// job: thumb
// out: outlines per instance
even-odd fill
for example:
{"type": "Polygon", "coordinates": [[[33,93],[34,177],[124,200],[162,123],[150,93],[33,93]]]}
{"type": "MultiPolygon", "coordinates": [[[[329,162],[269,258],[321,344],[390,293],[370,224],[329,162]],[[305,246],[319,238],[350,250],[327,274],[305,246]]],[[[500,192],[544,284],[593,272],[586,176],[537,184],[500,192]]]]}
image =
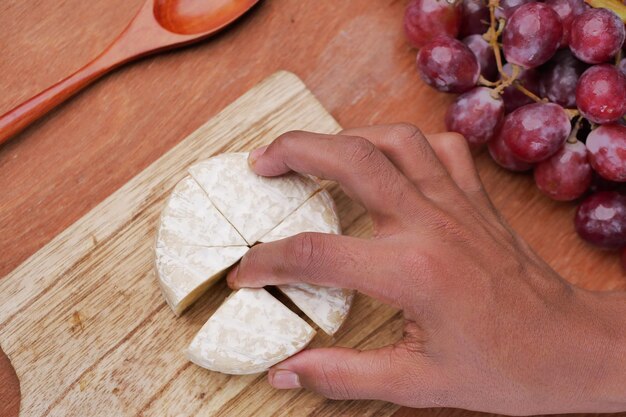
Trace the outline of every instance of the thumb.
{"type": "Polygon", "coordinates": [[[379,349],[363,351],[345,348],[323,348],[304,351],[274,366],[268,374],[269,382],[274,388],[282,389],[305,388],[321,394],[330,399],[376,399],[401,403],[409,389],[417,393],[423,376],[414,377],[419,366],[408,354],[408,352],[395,346],[388,346],[379,349]]]}

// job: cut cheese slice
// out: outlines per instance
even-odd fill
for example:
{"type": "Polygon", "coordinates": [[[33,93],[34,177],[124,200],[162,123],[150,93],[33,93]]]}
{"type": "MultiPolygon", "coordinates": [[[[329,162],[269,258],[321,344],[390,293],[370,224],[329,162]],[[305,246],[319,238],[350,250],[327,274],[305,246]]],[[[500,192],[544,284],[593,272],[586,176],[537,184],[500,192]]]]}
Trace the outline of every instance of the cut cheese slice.
{"type": "Polygon", "coordinates": [[[227,153],[216,156],[192,166],[189,171],[192,176],[205,191],[215,206],[243,237],[250,246],[254,244],[299,207],[312,195],[319,189],[319,184],[312,179],[295,173],[291,173],[278,177],[271,178],[259,176],[252,171],[247,163],[248,153],[227,153]]]}
{"type": "Polygon", "coordinates": [[[263,243],[283,239],[304,232],[314,232],[334,234],[341,234],[341,227],[334,201],[327,190],[321,190],[310,198],[294,212],[286,218],[272,230],[262,237],[259,241],[263,243]]]}
{"type": "Polygon", "coordinates": [[[198,365],[211,370],[235,375],[259,373],[303,349],[313,338],[315,331],[303,320],[263,289],[241,289],[232,294],[218,309],[197,334],[187,351],[188,358],[198,365]]]}
{"type": "Polygon", "coordinates": [[[157,247],[175,247],[179,245],[216,246],[247,246],[246,242],[241,236],[213,205],[205,192],[192,177],[187,176],[176,185],[163,210],[160,221],[157,240],[157,247]]]}
{"type": "Polygon", "coordinates": [[[206,194],[191,176],[187,176],[176,185],[163,210],[157,235],[156,250],[156,268],[159,282],[166,300],[176,314],[180,314],[204,292],[207,288],[221,277],[227,269],[241,258],[248,249],[246,242],[214,206],[206,194]]]}
{"type": "Polygon", "coordinates": [[[166,299],[175,314],[179,315],[210,287],[224,275],[227,269],[235,263],[250,249],[246,246],[214,247],[186,246],[179,246],[167,248],[156,248],[156,267],[159,284],[166,299]]]}
{"type": "MultiPolygon", "coordinates": [[[[347,316],[353,300],[354,292],[350,290],[318,286],[307,284],[290,284],[277,287],[290,298],[293,302],[299,308],[325,332],[332,336],[341,327],[347,316]]],[[[326,190],[322,190],[311,198],[274,229],[261,238],[260,242],[269,242],[289,237],[302,232],[313,232],[341,234],[341,228],[333,199],[326,190]]]]}

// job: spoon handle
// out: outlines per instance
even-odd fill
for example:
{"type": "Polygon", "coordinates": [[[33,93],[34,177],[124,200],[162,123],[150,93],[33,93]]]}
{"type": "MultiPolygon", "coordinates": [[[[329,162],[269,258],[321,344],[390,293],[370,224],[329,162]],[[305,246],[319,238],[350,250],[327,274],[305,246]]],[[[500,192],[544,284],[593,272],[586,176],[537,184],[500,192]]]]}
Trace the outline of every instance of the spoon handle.
{"type": "Polygon", "coordinates": [[[92,61],[74,73],[55,84],[9,111],[0,117],[0,145],[54,108],[85,87],[103,75],[136,56],[136,51],[127,50],[122,44],[115,42],[101,54],[92,61]]]}

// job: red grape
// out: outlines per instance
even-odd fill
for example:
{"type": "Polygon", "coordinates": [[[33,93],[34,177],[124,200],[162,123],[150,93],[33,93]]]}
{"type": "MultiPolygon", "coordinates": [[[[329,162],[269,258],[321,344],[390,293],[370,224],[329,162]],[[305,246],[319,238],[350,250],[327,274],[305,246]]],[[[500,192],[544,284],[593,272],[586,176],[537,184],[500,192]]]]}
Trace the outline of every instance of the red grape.
{"type": "Polygon", "coordinates": [[[575,17],[581,14],[588,9],[588,7],[583,0],[546,0],[544,3],[553,8],[560,18],[563,26],[563,34],[560,45],[561,47],[569,45],[570,32],[572,23],[575,17]]]}
{"type": "Polygon", "coordinates": [[[587,138],[586,145],[590,155],[589,156],[591,164],[598,174],[611,181],[620,182],[626,182],[626,126],[615,124],[608,124],[600,126],[592,131],[587,138]]]}
{"type": "Polygon", "coordinates": [[[621,257],[622,265],[623,270],[626,271],[626,249],[625,247],[622,251],[621,257]]]}
{"type": "Polygon", "coordinates": [[[519,108],[506,116],[501,129],[500,134],[514,155],[521,160],[532,163],[541,161],[555,154],[567,139],[571,131],[571,125],[568,115],[561,106],[553,103],[534,103],[519,108]]]}
{"type": "MultiPolygon", "coordinates": [[[[524,105],[533,103],[533,100],[513,86],[505,88],[502,95],[505,105],[505,110],[507,114],[518,108],[524,105]]],[[[540,93],[540,73],[534,69],[527,69],[521,71],[516,80],[521,85],[533,93],[539,95],[540,93]]],[[[510,64],[505,64],[503,69],[506,74],[510,76],[512,75],[512,68],[510,64]]]]}
{"type": "Polygon", "coordinates": [[[516,10],[521,6],[528,3],[535,1],[536,0],[501,0],[498,7],[495,12],[496,19],[509,19],[515,10],[516,10]]]}
{"type": "Polygon", "coordinates": [[[533,166],[532,164],[522,161],[514,155],[499,133],[496,133],[495,137],[487,144],[489,153],[495,162],[502,167],[512,171],[521,172],[530,170],[533,166]]]}
{"type": "Polygon", "coordinates": [[[476,35],[471,35],[463,39],[463,43],[473,52],[477,59],[481,69],[481,73],[487,80],[495,80],[498,72],[496,61],[493,49],[491,46],[481,35],[475,34],[476,35]]]}
{"type": "Polygon", "coordinates": [[[502,37],[503,51],[508,62],[527,68],[534,68],[548,61],[554,54],[559,46],[563,31],[559,16],[552,8],[542,3],[533,2],[521,6],[512,14],[505,27],[502,37]]]}
{"type": "Polygon", "coordinates": [[[485,87],[477,87],[459,96],[448,109],[445,120],[447,129],[462,134],[467,140],[471,146],[476,147],[482,145],[491,139],[497,126],[504,116],[504,104],[500,97],[496,95],[496,99],[492,96],[493,90],[485,87]]]}
{"type": "Polygon", "coordinates": [[[576,88],[578,80],[582,73],[587,69],[587,65],[575,58],[568,49],[564,49],[557,52],[553,59],[542,69],[540,85],[541,96],[547,98],[552,102],[556,103],[568,108],[572,108],[576,106],[576,88]]]}
{"type": "Polygon", "coordinates": [[[483,34],[489,29],[490,13],[486,1],[480,0],[463,0],[462,5],[462,20],[460,32],[460,36],[464,37],[475,34],[483,34]]]}
{"type": "Polygon", "coordinates": [[[626,112],[626,76],[619,71],[616,67],[608,64],[594,66],[586,70],[579,79],[576,90],[576,99],[578,108],[585,118],[593,122],[601,124],[613,122],[621,118],[626,112]]]}
{"type": "Polygon", "coordinates": [[[534,171],[534,177],[537,187],[544,193],[555,200],[562,201],[568,201],[573,200],[583,195],[590,185],[593,177],[593,172],[587,157],[587,150],[584,144],[577,140],[575,143],[566,142],[564,146],[555,154],[546,160],[537,164],[534,171]]]}
{"type": "Polygon", "coordinates": [[[462,8],[460,4],[456,3],[452,4],[445,0],[412,0],[408,5],[405,12],[404,23],[404,27],[406,35],[411,44],[417,48],[422,47],[438,35],[447,35],[453,37],[458,35],[462,17],[462,8]]]}
{"type": "Polygon", "coordinates": [[[480,73],[480,67],[477,59],[472,51],[462,42],[447,36],[438,36],[419,51],[417,58],[417,64],[420,74],[425,82],[440,91],[446,92],[459,93],[465,92],[475,86],[478,80],[480,73]]]}
{"type": "Polygon", "coordinates": [[[591,195],[582,202],[577,211],[575,218],[575,226],[578,233],[583,239],[591,243],[602,247],[615,249],[626,246],[626,196],[620,194],[615,192],[600,192],[591,195]]]}
{"type": "Polygon", "coordinates": [[[585,62],[595,64],[601,63],[607,61],[618,52],[622,45],[626,36],[623,22],[613,11],[602,8],[592,8],[582,13],[574,19],[571,26],[570,41],[570,47],[574,54],[580,59],[585,62]]]}
{"type": "Polygon", "coordinates": [[[618,67],[623,74],[626,75],[626,57],[625,57],[621,59],[618,65],[618,67]]]}

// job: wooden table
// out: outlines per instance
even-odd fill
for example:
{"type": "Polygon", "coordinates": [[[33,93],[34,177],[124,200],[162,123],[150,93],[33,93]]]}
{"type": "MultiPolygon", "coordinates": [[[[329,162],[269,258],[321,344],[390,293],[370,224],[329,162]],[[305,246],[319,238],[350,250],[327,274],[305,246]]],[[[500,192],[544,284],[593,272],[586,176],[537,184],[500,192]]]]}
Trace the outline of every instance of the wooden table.
{"type": "MultiPolygon", "coordinates": [[[[276,70],[286,69],[298,74],[344,127],[401,121],[414,123],[427,132],[443,131],[443,114],[452,97],[435,92],[421,82],[414,68],[415,53],[404,40],[401,23],[405,1],[381,1],[363,0],[337,1],[266,0],[242,21],[213,40],[182,50],[147,59],[110,75],[0,148],[0,273],[2,277],[241,94],[276,70]]],[[[127,24],[143,1],[131,0],[39,2],[32,0],[4,0],[0,5],[0,114],[81,66],[99,52],[127,24]]],[[[577,238],[571,224],[575,205],[554,203],[540,195],[529,176],[510,174],[496,167],[484,153],[475,159],[487,188],[497,207],[538,253],[569,281],[590,289],[626,289],[626,277],[620,269],[617,256],[591,248],[577,238]]],[[[0,354],[0,416],[16,416],[20,388],[6,358],[0,354]]],[[[402,410],[397,416],[473,415],[477,413],[455,410],[402,410]]]]}

